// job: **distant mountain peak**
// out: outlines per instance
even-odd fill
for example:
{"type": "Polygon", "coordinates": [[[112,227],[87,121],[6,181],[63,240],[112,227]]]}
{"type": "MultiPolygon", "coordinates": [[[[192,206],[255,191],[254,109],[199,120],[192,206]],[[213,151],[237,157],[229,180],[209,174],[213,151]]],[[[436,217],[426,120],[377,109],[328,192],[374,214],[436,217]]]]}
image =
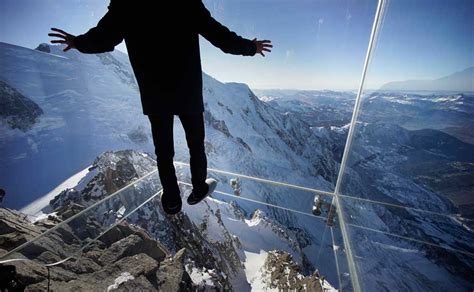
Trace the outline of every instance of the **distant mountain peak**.
{"type": "Polygon", "coordinates": [[[385,84],[380,88],[383,90],[406,91],[451,91],[470,92],[474,91],[474,66],[472,66],[460,71],[451,74],[447,76],[432,80],[414,80],[398,81],[390,82],[385,84]]]}
{"type": "Polygon", "coordinates": [[[36,50],[47,53],[50,53],[51,51],[50,45],[46,43],[42,43],[38,45],[35,49],[36,50]]]}

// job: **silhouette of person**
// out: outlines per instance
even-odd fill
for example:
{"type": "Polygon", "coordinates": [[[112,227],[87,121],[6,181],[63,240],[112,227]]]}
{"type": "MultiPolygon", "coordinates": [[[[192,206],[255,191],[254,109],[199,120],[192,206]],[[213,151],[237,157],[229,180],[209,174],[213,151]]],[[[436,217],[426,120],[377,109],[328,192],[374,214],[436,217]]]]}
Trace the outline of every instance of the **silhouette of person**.
{"type": "Polygon", "coordinates": [[[83,53],[100,53],[113,51],[115,46],[125,40],[129,57],[139,88],[143,112],[150,121],[159,174],[163,189],[161,200],[164,211],[171,215],[181,211],[182,203],[173,162],[174,153],[173,130],[174,115],[179,116],[184,129],[190,156],[190,165],[193,189],[187,200],[189,204],[196,204],[212,192],[216,184],[215,180],[207,178],[207,162],[204,144],[205,135],[203,114],[204,110],[202,90],[202,74],[199,44],[199,34],[227,54],[251,56],[271,51],[272,46],[269,40],[246,39],[231,31],[213,18],[201,0],[173,1],[168,2],[111,0],[107,12],[94,28],[79,36],[72,35],[60,29],[52,28],[53,32],[48,36],[60,38],[50,42],[66,45],[64,52],[74,48],[83,53]]]}

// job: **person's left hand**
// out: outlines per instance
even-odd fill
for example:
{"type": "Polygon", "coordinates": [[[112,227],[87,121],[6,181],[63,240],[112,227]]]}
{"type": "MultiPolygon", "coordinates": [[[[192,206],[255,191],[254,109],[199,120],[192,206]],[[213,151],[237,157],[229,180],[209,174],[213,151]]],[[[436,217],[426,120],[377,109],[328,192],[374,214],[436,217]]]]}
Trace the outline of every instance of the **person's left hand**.
{"type": "Polygon", "coordinates": [[[67,46],[62,50],[65,52],[73,48],[75,48],[74,41],[75,36],[68,33],[60,29],[56,28],[51,28],[52,32],[53,31],[57,33],[49,33],[48,36],[61,38],[58,40],[51,40],[51,43],[55,44],[57,43],[64,44],[67,46]]]}
{"type": "Polygon", "coordinates": [[[256,54],[257,53],[258,53],[265,57],[264,51],[267,52],[271,52],[271,48],[273,47],[270,40],[257,40],[255,37],[252,41],[254,42],[257,48],[256,54]]]}

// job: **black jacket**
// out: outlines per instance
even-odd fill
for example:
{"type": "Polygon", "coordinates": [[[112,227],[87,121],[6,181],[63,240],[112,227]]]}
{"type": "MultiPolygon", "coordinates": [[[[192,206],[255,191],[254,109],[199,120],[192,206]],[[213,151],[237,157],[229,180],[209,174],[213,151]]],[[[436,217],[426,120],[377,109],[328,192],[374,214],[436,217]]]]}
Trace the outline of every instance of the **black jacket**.
{"type": "Polygon", "coordinates": [[[164,4],[163,1],[141,1],[111,0],[108,11],[95,28],[90,29],[86,34],[77,36],[74,41],[76,48],[83,53],[101,53],[111,51],[124,39],[126,44],[130,60],[139,86],[143,110],[143,114],[175,114],[200,113],[204,111],[202,91],[202,74],[199,44],[199,34],[226,53],[250,56],[256,54],[256,46],[252,41],[239,36],[215,20],[200,0],[168,1],[173,3],[164,4]]]}

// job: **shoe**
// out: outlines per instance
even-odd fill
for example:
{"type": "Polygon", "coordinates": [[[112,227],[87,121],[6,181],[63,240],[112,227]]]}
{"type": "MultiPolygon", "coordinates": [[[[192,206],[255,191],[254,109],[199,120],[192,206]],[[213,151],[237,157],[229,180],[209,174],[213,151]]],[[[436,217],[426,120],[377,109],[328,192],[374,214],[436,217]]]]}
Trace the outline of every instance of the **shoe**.
{"type": "Polygon", "coordinates": [[[205,180],[207,189],[205,192],[199,193],[195,193],[194,190],[190,194],[187,199],[187,203],[190,205],[194,205],[198,203],[214,192],[215,188],[216,188],[217,182],[215,179],[210,178],[205,180]]]}
{"type": "Polygon", "coordinates": [[[178,193],[178,195],[174,197],[170,197],[165,194],[163,193],[165,192],[161,192],[160,198],[164,212],[170,215],[172,215],[176,214],[181,211],[182,206],[182,202],[181,197],[178,193]]]}

